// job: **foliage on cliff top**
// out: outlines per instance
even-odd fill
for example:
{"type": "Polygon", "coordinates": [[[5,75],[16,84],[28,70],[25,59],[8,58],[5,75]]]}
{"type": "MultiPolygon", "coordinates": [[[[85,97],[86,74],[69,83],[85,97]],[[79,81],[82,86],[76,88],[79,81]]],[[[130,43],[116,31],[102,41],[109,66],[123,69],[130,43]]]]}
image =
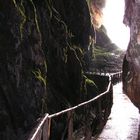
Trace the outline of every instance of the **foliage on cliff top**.
{"type": "Polygon", "coordinates": [[[103,73],[108,73],[121,71],[122,67],[122,62],[124,55],[124,51],[123,51],[116,46],[116,44],[112,43],[110,39],[107,34],[105,27],[102,24],[101,28],[97,29],[96,32],[96,42],[94,46],[93,53],[93,55],[92,60],[90,64],[91,64],[90,70],[94,72],[103,73]]]}

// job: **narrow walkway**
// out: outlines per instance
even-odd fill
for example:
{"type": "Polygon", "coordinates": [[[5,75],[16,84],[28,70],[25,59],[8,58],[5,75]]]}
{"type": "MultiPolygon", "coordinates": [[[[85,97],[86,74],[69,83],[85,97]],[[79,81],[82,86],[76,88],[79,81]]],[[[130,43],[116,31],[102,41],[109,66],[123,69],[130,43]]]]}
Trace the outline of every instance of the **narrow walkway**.
{"type": "Polygon", "coordinates": [[[102,132],[97,139],[98,140],[138,140],[138,133],[139,129],[140,117],[138,109],[133,105],[126,95],[122,94],[122,83],[118,83],[120,84],[115,85],[113,91],[114,89],[114,98],[113,102],[114,102],[112,109],[111,114],[102,132]]]}

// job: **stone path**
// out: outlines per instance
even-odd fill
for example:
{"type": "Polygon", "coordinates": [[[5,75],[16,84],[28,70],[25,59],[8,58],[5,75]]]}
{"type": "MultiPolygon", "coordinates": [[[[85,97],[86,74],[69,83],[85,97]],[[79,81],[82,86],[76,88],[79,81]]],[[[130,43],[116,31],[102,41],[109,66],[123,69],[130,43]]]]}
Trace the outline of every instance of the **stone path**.
{"type": "Polygon", "coordinates": [[[122,84],[120,83],[116,85],[115,85],[113,90],[115,91],[114,94],[113,105],[112,109],[111,114],[102,132],[97,139],[98,140],[138,140],[138,135],[140,119],[140,115],[138,110],[131,102],[128,97],[124,94],[122,94],[122,84]]]}

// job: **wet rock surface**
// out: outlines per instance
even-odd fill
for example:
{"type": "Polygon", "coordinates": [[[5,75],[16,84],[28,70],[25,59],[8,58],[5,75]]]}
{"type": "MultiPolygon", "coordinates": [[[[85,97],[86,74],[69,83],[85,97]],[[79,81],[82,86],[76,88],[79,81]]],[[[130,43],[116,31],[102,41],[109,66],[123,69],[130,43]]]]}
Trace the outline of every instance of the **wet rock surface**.
{"type": "Polygon", "coordinates": [[[102,132],[97,139],[98,140],[137,140],[139,139],[138,136],[139,129],[140,117],[138,109],[135,107],[126,95],[122,93],[122,83],[120,83],[114,86],[114,101],[110,117],[109,118],[107,123],[104,128],[102,132]]]}

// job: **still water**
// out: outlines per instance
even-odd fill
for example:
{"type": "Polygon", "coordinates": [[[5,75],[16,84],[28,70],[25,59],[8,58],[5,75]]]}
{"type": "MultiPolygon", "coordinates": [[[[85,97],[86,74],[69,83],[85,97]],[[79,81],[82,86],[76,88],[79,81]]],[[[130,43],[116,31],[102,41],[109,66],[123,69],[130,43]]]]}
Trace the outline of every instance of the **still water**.
{"type": "Polygon", "coordinates": [[[119,83],[113,87],[114,93],[113,98],[113,105],[112,110],[106,125],[105,126],[102,132],[97,139],[98,140],[138,140],[138,135],[140,120],[140,115],[138,109],[134,106],[126,95],[122,93],[122,83],[119,83]]]}

